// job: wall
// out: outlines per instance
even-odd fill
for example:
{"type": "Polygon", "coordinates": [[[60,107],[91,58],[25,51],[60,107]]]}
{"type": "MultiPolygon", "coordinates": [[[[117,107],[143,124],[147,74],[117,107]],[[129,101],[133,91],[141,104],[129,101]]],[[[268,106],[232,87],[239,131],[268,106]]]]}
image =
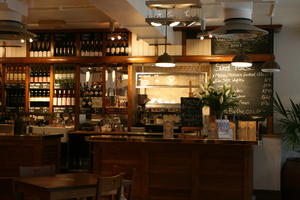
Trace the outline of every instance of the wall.
{"type": "MultiPolygon", "coordinates": [[[[275,35],[275,52],[276,60],[281,67],[281,71],[274,74],[274,89],[279,95],[285,106],[290,106],[289,98],[293,100],[294,102],[299,103],[300,99],[300,81],[299,77],[300,71],[300,53],[299,49],[300,45],[300,28],[299,24],[298,27],[286,25],[287,26],[283,26],[282,31],[278,34],[275,35]]],[[[282,154],[282,164],[284,163],[287,157],[300,157],[300,154],[286,150],[283,145],[282,154]]],[[[276,122],[279,117],[280,116],[276,115],[274,120],[275,126],[275,132],[280,133],[281,131],[276,122]]]]}

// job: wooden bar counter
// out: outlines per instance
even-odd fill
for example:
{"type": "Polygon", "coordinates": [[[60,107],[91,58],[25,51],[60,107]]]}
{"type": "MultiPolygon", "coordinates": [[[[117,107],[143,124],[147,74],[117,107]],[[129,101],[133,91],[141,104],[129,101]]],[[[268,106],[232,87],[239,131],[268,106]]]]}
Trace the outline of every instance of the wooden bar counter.
{"type": "Polygon", "coordinates": [[[49,165],[54,164],[58,166],[60,150],[60,138],[64,135],[60,134],[53,134],[49,135],[0,135],[0,199],[12,199],[12,192],[11,179],[19,176],[19,166],[30,166],[49,165]]]}
{"type": "Polygon", "coordinates": [[[175,139],[149,138],[133,136],[106,136],[91,136],[86,139],[92,143],[93,163],[93,171],[101,175],[111,175],[113,165],[118,165],[126,170],[135,168],[134,189],[134,199],[139,199],[146,200],[150,199],[157,200],[221,200],[252,200],[252,179],[253,159],[252,146],[258,143],[254,141],[211,140],[199,139],[175,139]]]}

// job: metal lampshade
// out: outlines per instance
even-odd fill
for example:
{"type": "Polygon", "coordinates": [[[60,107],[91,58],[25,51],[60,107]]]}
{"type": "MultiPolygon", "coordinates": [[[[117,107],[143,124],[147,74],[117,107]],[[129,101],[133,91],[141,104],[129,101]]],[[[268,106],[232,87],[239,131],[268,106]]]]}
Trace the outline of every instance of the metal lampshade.
{"type": "Polygon", "coordinates": [[[276,62],[274,58],[272,59],[267,61],[262,65],[261,70],[263,72],[278,72],[280,71],[280,67],[278,63],[276,62]]]}
{"type": "Polygon", "coordinates": [[[164,54],[158,57],[156,62],[155,66],[160,67],[175,67],[174,57],[173,59],[173,57],[169,55],[165,52],[164,54]]]}
{"type": "Polygon", "coordinates": [[[0,20],[0,39],[3,40],[12,40],[27,39],[36,37],[36,35],[26,30],[25,25],[17,21],[5,20],[0,20]]]}
{"type": "Polygon", "coordinates": [[[252,59],[248,56],[242,52],[241,53],[235,56],[232,60],[231,64],[236,67],[251,67],[252,65],[252,59]]]}

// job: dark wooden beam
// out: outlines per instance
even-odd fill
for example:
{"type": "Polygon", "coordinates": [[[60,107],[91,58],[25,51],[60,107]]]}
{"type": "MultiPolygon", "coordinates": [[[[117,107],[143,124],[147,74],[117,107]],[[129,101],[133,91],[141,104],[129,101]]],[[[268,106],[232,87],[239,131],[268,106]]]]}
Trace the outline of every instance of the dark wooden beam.
{"type": "MultiPolygon", "coordinates": [[[[133,63],[131,64],[140,63],[155,63],[157,58],[156,56],[106,56],[102,57],[56,57],[34,58],[19,57],[15,58],[0,58],[0,63],[16,63],[20,64],[43,63],[76,63],[80,64],[93,63],[106,63],[110,64],[119,63],[133,63]]],[[[179,63],[188,62],[230,62],[235,55],[203,55],[201,56],[174,56],[175,60],[179,63]]],[[[259,62],[263,62],[269,60],[274,55],[270,54],[249,54],[253,61],[259,62]]]]}
{"type": "MultiPolygon", "coordinates": [[[[275,30],[273,31],[276,33],[277,33],[281,31],[282,25],[256,25],[256,27],[263,29],[275,30]]],[[[176,31],[190,31],[197,30],[201,31],[200,27],[174,27],[173,30],[176,31]]],[[[222,26],[207,26],[206,29],[208,31],[213,30],[222,26]]]]}

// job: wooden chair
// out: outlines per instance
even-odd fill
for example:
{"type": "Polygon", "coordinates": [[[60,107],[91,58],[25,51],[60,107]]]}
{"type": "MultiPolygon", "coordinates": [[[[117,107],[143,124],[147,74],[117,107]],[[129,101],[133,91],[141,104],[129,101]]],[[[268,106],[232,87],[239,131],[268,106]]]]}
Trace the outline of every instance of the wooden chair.
{"type": "Polygon", "coordinates": [[[102,196],[103,197],[111,197],[116,200],[121,200],[121,194],[122,182],[124,174],[122,173],[119,174],[114,176],[108,177],[100,177],[97,179],[97,183],[96,194],[95,200],[100,200],[102,196]]]}
{"type": "Polygon", "coordinates": [[[131,168],[118,165],[113,165],[112,170],[112,174],[115,175],[120,173],[124,173],[124,178],[122,182],[122,191],[121,195],[123,195],[125,196],[127,200],[132,200],[133,189],[135,177],[136,171],[135,173],[136,169],[135,168],[131,168]]]}
{"type": "Polygon", "coordinates": [[[19,169],[19,173],[21,177],[44,176],[51,176],[55,175],[55,165],[45,165],[43,166],[20,166],[19,169]]]}

